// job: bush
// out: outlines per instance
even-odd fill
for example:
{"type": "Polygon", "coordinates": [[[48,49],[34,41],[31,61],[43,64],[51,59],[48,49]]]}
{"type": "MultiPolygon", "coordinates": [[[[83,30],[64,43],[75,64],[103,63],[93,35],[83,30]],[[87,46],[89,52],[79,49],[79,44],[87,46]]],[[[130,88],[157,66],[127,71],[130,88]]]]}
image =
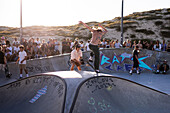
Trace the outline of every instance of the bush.
{"type": "Polygon", "coordinates": [[[136,35],[132,34],[131,33],[130,38],[136,38],[136,35]]]}
{"type": "Polygon", "coordinates": [[[137,31],[135,32],[143,33],[147,35],[151,35],[155,34],[153,31],[144,29],[138,29],[134,31],[137,31]]]}
{"type": "Polygon", "coordinates": [[[163,22],[161,21],[156,21],[155,24],[157,26],[159,26],[163,24],[163,22]]]}
{"type": "Polygon", "coordinates": [[[170,38],[170,31],[161,31],[160,34],[162,37],[170,38]]]}

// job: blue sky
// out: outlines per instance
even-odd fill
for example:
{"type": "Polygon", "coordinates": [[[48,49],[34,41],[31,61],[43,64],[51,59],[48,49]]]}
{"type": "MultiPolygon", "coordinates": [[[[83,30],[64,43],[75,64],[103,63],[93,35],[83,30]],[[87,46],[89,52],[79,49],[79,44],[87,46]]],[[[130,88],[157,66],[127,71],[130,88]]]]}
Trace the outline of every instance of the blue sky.
{"type": "MultiPolygon", "coordinates": [[[[23,2],[23,26],[41,25],[48,26],[59,26],[72,25],[76,24],[81,20],[85,22],[96,21],[100,22],[106,20],[110,20],[114,18],[115,17],[121,16],[121,0],[22,0],[23,2]]],[[[20,27],[20,0],[0,0],[0,26],[20,27]]],[[[170,0],[124,0],[124,16],[125,16],[134,12],[139,12],[163,8],[170,8],[170,0]]]]}

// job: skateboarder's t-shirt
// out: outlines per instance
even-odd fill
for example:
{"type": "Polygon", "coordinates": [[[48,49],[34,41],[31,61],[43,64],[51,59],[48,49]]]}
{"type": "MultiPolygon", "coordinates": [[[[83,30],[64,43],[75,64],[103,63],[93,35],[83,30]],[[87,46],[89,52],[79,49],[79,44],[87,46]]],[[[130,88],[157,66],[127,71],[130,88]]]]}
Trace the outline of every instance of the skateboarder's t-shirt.
{"type": "Polygon", "coordinates": [[[4,56],[5,56],[4,52],[0,51],[0,64],[4,64],[4,56]]]}
{"type": "Polygon", "coordinates": [[[139,57],[138,56],[138,54],[137,50],[134,50],[133,53],[133,61],[136,61],[137,60],[135,56],[139,57]]]}
{"type": "Polygon", "coordinates": [[[80,59],[81,56],[82,58],[82,51],[80,49],[78,53],[76,49],[74,49],[71,53],[71,60],[75,59],[79,61],[80,59]]]}
{"type": "MultiPolygon", "coordinates": [[[[21,52],[20,50],[19,55],[19,59],[20,57],[19,64],[21,64],[21,62],[27,55],[28,54],[24,51],[21,52]]],[[[22,64],[26,64],[26,60],[24,60],[22,64]]]]}

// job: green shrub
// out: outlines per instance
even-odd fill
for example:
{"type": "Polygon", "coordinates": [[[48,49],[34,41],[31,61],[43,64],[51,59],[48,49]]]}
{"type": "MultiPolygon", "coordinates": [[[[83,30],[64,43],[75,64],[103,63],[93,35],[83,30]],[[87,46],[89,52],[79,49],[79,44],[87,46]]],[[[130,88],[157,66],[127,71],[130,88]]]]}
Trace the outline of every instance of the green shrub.
{"type": "Polygon", "coordinates": [[[130,37],[131,38],[136,38],[136,35],[135,34],[131,34],[130,37]]]}
{"type": "Polygon", "coordinates": [[[170,31],[161,31],[160,34],[162,37],[170,38],[170,31]]]}
{"type": "Polygon", "coordinates": [[[138,29],[134,31],[137,31],[135,32],[143,33],[147,35],[151,35],[155,34],[153,31],[144,29],[138,29]]]}
{"type": "Polygon", "coordinates": [[[155,24],[157,26],[159,26],[163,24],[163,22],[161,21],[156,21],[155,24]]]}

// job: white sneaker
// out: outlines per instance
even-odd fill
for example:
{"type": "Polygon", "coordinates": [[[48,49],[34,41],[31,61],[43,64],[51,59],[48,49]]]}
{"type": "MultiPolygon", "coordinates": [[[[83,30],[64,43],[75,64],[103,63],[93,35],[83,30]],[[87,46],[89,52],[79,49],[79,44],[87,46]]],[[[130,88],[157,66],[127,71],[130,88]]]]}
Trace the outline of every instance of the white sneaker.
{"type": "Polygon", "coordinates": [[[159,73],[159,70],[155,71],[158,73],[159,73]]]}
{"type": "Polygon", "coordinates": [[[99,70],[95,70],[96,73],[100,73],[99,70]]]}
{"type": "Polygon", "coordinates": [[[137,69],[137,74],[141,74],[140,73],[137,69]]]}
{"type": "Polygon", "coordinates": [[[129,74],[132,74],[132,70],[130,70],[129,74]]]}

